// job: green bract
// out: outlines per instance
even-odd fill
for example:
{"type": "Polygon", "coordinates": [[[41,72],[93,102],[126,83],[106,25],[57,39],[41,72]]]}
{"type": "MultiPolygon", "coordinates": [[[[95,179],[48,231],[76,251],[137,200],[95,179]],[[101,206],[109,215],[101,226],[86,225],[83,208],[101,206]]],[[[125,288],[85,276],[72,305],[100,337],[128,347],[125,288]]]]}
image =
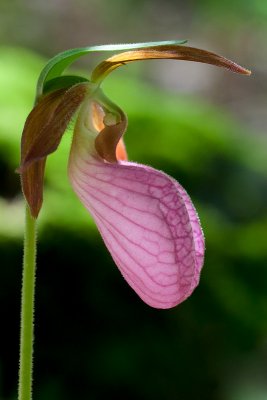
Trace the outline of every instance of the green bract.
{"type": "MultiPolygon", "coordinates": [[[[187,42],[186,40],[179,40],[175,41],[168,41],[150,42],[127,44],[113,44],[92,46],[72,49],[63,52],[58,54],[50,60],[43,69],[40,74],[37,85],[36,99],[38,99],[44,92],[45,85],[51,80],[60,76],[64,71],[68,67],[75,61],[82,56],[86,55],[92,52],[97,52],[106,51],[110,52],[117,51],[138,49],[165,45],[181,45],[187,42]]],[[[60,87],[65,87],[64,85],[60,87]]],[[[59,86],[56,88],[60,88],[59,86]]]]}

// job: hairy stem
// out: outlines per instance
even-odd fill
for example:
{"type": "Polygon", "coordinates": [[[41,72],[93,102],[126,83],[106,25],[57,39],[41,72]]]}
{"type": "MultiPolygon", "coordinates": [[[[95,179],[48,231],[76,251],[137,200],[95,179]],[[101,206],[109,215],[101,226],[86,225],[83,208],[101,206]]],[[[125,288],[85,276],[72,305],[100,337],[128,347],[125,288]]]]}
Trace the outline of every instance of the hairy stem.
{"type": "Polygon", "coordinates": [[[32,382],[33,360],[34,319],[34,305],[35,283],[36,255],[36,220],[31,215],[28,206],[26,206],[25,221],[24,248],[23,267],[22,286],[21,309],[20,344],[19,378],[18,399],[21,400],[32,400],[32,382]]]}

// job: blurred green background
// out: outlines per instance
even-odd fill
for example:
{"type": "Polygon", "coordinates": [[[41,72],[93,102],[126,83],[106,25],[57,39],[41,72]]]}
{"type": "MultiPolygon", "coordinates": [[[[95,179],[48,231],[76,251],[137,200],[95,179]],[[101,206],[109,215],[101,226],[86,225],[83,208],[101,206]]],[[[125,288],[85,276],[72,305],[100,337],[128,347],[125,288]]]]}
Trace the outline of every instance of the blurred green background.
{"type": "MultiPolygon", "coordinates": [[[[147,307],[125,283],[104,246],[91,218],[76,198],[67,180],[66,169],[71,133],[67,131],[58,152],[49,157],[45,183],[45,199],[39,222],[39,240],[36,300],[34,398],[40,400],[123,398],[127,399],[232,400],[265,400],[267,396],[267,218],[266,58],[267,2],[258,0],[189,1],[75,0],[0,0],[0,255],[1,259],[0,278],[0,400],[16,399],[19,332],[21,270],[24,211],[18,175],[13,173],[19,162],[20,137],[24,122],[33,102],[36,80],[47,58],[64,49],[102,43],[179,39],[190,39],[189,44],[220,53],[254,71],[249,79],[214,67],[186,62],[150,61],[128,66],[117,71],[103,84],[106,94],[128,113],[129,127],[125,138],[130,159],[151,165],[173,176],[186,188],[198,210],[206,238],[206,259],[199,287],[187,301],[172,310],[162,311],[147,307]]],[[[102,57],[98,55],[84,58],[77,66],[86,77],[90,70],[102,57]]]]}

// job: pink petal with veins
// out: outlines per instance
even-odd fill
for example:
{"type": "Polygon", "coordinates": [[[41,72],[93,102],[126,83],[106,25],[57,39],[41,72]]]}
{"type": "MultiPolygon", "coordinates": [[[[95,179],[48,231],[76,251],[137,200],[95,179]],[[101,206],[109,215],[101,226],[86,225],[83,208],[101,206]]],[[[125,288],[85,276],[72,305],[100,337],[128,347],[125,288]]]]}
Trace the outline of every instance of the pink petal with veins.
{"type": "Polygon", "coordinates": [[[94,157],[83,151],[79,151],[82,147],[76,146],[74,140],[69,163],[69,177],[74,190],[87,209],[93,216],[104,241],[115,262],[125,279],[145,303],[153,307],[165,309],[173,307],[180,303],[187,298],[198,284],[204,256],[204,238],[196,211],[188,195],[178,182],[162,172],[147,166],[122,161],[116,164],[106,163],[98,157],[94,157]]]}

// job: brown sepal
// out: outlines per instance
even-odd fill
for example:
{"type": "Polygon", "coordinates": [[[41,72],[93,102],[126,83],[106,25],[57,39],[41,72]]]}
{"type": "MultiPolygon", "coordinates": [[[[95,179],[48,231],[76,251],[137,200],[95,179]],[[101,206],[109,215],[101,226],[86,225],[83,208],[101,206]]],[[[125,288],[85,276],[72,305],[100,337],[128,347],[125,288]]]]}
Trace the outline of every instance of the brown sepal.
{"type": "Polygon", "coordinates": [[[45,169],[46,158],[42,159],[34,162],[27,167],[21,174],[21,183],[23,192],[29,206],[32,217],[37,218],[40,210],[42,206],[43,198],[44,171],[45,169]]]}
{"type": "Polygon", "coordinates": [[[250,75],[251,72],[230,60],[223,57],[212,52],[196,48],[178,45],[161,45],[163,46],[150,47],[143,49],[138,49],[117,54],[100,63],[94,70],[92,74],[92,82],[100,82],[111,72],[118,67],[130,62],[151,59],[167,59],[184,60],[205,63],[225,68],[237,73],[246,75],[250,75]]]}
{"type": "Polygon", "coordinates": [[[85,84],[75,85],[70,90],[60,89],[43,97],[30,113],[26,121],[22,135],[21,146],[21,164],[17,171],[21,174],[21,182],[24,195],[28,203],[33,217],[37,218],[42,204],[43,196],[43,185],[46,156],[56,150],[71,118],[81,103],[86,93],[86,88],[85,84]]]}

